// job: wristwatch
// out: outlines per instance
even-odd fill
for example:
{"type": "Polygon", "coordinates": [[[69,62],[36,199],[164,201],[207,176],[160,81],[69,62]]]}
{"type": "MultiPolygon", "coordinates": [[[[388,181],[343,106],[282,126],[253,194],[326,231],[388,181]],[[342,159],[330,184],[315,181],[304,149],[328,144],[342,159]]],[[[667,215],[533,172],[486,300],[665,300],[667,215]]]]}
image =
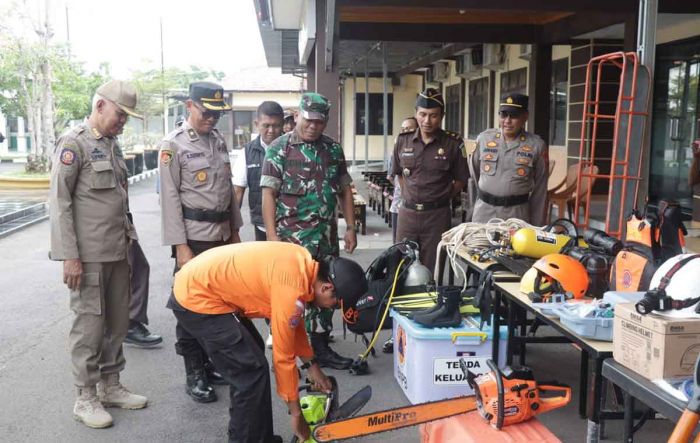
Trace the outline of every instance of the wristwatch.
{"type": "Polygon", "coordinates": [[[311,358],[310,360],[302,364],[301,367],[302,370],[306,370],[310,368],[313,364],[317,363],[317,362],[315,358],[311,358]]]}

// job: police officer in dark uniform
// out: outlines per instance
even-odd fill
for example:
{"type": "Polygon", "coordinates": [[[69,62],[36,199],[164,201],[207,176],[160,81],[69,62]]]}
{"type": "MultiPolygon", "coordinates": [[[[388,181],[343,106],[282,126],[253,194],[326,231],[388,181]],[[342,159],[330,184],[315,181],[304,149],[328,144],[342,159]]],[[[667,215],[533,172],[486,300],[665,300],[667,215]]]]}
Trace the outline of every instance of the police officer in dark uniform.
{"type": "Polygon", "coordinates": [[[441,130],[441,122],[444,115],[444,99],[436,89],[429,88],[419,94],[416,103],[416,118],[419,126],[415,131],[399,135],[394,149],[391,175],[399,175],[400,184],[404,199],[404,205],[399,209],[397,235],[397,239],[407,239],[415,241],[420,245],[420,261],[430,269],[434,269],[436,260],[436,249],[443,233],[451,228],[451,214],[450,205],[451,199],[461,191],[468,178],[467,166],[464,151],[464,145],[461,135],[441,130]]]}

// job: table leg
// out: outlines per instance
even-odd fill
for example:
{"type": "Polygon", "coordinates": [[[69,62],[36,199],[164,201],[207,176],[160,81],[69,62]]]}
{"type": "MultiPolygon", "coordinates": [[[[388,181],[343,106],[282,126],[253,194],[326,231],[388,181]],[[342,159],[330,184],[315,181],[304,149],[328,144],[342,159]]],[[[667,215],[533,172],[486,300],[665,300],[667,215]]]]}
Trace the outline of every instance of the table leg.
{"type": "Polygon", "coordinates": [[[492,324],[493,324],[492,343],[492,360],[500,367],[499,351],[500,341],[500,329],[501,321],[499,311],[499,307],[501,303],[501,291],[497,289],[495,292],[494,305],[494,312],[492,324]]]}
{"type": "Polygon", "coordinates": [[[579,414],[581,418],[586,418],[586,404],[588,385],[588,362],[589,356],[587,351],[582,350],[580,357],[579,397],[579,414]]]}
{"type": "Polygon", "coordinates": [[[589,376],[591,388],[589,390],[586,405],[586,415],[589,421],[588,431],[589,429],[588,441],[598,441],[599,428],[601,405],[603,401],[602,396],[602,382],[603,384],[602,369],[603,359],[596,356],[594,360],[594,364],[589,376]],[[595,430],[595,436],[590,434],[595,430]],[[593,428],[592,424],[596,424],[593,428]]]}
{"type": "Polygon", "coordinates": [[[629,443],[633,443],[633,427],[634,405],[635,400],[633,396],[626,392],[623,392],[624,416],[623,442],[629,443]]]}
{"type": "Polygon", "coordinates": [[[513,350],[513,345],[515,334],[515,312],[518,307],[515,303],[508,303],[507,312],[507,331],[508,331],[506,347],[506,364],[510,366],[512,364],[513,350]]]}

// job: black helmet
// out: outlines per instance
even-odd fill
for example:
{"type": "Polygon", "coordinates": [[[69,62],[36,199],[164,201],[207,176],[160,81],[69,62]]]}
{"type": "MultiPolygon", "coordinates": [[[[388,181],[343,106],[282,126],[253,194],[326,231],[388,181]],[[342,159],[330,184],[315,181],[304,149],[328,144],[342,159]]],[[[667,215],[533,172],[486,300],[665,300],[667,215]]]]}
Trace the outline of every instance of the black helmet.
{"type": "Polygon", "coordinates": [[[329,276],[332,284],[334,285],[336,297],[341,301],[344,306],[355,306],[356,302],[359,298],[367,293],[368,285],[365,276],[365,272],[359,264],[352,260],[340,257],[334,257],[329,260],[329,276]]]}

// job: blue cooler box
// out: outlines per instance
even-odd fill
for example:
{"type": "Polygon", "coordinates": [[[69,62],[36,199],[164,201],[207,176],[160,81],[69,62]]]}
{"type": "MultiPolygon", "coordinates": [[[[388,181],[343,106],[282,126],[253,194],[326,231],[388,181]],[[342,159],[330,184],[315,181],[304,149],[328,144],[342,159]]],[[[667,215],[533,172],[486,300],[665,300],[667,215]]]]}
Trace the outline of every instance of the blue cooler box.
{"type": "MultiPolygon", "coordinates": [[[[486,360],[492,357],[492,343],[493,335],[490,327],[485,325],[483,330],[463,323],[461,327],[451,328],[426,328],[392,310],[394,347],[394,376],[410,402],[414,404],[474,394],[459,366],[459,359],[463,357],[471,372],[480,373],[489,372],[486,360]]],[[[498,364],[501,368],[505,363],[507,335],[507,327],[502,326],[500,330],[499,360],[498,364]]]]}

